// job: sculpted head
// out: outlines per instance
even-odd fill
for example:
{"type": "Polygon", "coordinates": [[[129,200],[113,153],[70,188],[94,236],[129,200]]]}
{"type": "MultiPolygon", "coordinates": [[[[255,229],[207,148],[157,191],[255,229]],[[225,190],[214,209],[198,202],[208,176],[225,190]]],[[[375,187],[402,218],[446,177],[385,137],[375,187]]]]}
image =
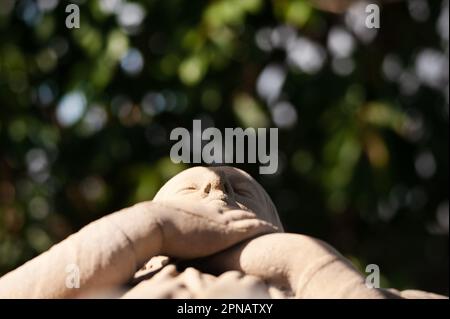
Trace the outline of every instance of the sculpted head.
{"type": "Polygon", "coordinates": [[[253,179],[249,174],[237,168],[225,166],[217,167],[204,167],[198,166],[183,171],[172,178],[164,185],[161,188],[155,196],[153,201],[178,200],[193,201],[209,205],[213,205],[222,209],[240,209],[252,212],[257,215],[260,219],[270,222],[281,230],[283,230],[283,228],[275,206],[267,193],[260,184],[253,179]]]}

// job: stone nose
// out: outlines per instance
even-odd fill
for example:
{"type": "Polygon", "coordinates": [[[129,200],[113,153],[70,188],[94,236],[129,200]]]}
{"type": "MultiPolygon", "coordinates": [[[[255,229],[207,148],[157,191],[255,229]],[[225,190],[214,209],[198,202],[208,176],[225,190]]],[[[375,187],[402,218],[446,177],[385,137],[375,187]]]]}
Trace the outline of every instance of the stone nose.
{"type": "Polygon", "coordinates": [[[225,183],[222,180],[218,179],[217,180],[211,181],[208,182],[205,186],[204,191],[206,194],[215,193],[221,193],[225,194],[227,190],[226,189],[225,183]]]}
{"type": "Polygon", "coordinates": [[[218,173],[214,173],[214,175],[212,179],[207,182],[204,188],[204,193],[208,195],[209,196],[219,199],[224,199],[232,195],[232,189],[230,185],[228,180],[224,174],[218,173]]]}

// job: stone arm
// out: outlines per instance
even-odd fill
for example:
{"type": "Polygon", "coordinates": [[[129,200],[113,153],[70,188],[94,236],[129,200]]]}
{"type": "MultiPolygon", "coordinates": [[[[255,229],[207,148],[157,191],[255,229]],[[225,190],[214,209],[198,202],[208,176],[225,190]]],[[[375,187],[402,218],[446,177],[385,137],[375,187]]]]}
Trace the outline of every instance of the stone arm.
{"type": "Polygon", "coordinates": [[[250,275],[257,276],[286,291],[290,291],[297,298],[354,298],[358,299],[367,298],[399,298],[395,295],[385,290],[366,287],[365,277],[353,267],[349,261],[327,243],[311,237],[298,234],[283,233],[265,235],[235,246],[223,252],[204,260],[202,267],[218,273],[228,270],[238,270],[250,275]]]}
{"type": "Polygon", "coordinates": [[[140,267],[153,256],[160,255],[187,259],[207,256],[223,250],[241,241],[263,234],[275,231],[273,226],[256,218],[254,214],[239,210],[220,211],[191,202],[143,202],[106,216],[88,225],[42,254],[0,278],[0,298],[73,298],[91,296],[106,296],[128,282],[140,267]]]}
{"type": "Polygon", "coordinates": [[[26,263],[17,269],[0,278],[0,298],[73,298],[111,289],[126,282],[135,272],[148,256],[157,255],[161,245],[161,235],[157,225],[149,215],[148,211],[140,204],[106,216],[93,222],[54,246],[47,251],[26,263]]]}

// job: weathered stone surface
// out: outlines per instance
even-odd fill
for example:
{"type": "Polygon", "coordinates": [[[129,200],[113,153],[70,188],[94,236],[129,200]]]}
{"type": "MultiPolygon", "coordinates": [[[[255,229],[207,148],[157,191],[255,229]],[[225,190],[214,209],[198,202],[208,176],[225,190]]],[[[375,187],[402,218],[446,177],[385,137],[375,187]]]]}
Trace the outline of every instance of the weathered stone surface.
{"type": "Polygon", "coordinates": [[[400,291],[368,288],[365,284],[365,278],[338,252],[325,242],[303,235],[285,233],[274,204],[261,186],[247,173],[231,167],[216,167],[212,168],[196,167],[182,172],[164,185],[152,201],[141,203],[106,216],[90,224],[44,253],[11,272],[0,278],[0,298],[88,298],[92,297],[117,298],[366,298],[440,298],[444,296],[418,291],[400,291]],[[80,281],[74,286],[68,284],[68,279],[80,281]],[[70,273],[75,268],[78,272],[70,273]]]}

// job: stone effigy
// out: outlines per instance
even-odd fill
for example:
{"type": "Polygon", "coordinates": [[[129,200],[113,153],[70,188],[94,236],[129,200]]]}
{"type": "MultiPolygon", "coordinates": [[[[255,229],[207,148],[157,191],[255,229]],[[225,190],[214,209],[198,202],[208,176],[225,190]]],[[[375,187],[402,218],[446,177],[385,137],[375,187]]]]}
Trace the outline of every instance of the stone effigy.
{"type": "Polygon", "coordinates": [[[323,241],[303,235],[285,233],[274,204],[263,188],[247,173],[232,167],[193,167],[175,176],[162,187],[152,201],[144,202],[106,216],[88,225],[39,256],[0,278],[0,298],[242,298],[438,298],[443,296],[417,291],[402,292],[367,287],[363,276],[339,252],[323,241]],[[76,265],[78,285],[68,285],[67,265],[76,265]]]}

